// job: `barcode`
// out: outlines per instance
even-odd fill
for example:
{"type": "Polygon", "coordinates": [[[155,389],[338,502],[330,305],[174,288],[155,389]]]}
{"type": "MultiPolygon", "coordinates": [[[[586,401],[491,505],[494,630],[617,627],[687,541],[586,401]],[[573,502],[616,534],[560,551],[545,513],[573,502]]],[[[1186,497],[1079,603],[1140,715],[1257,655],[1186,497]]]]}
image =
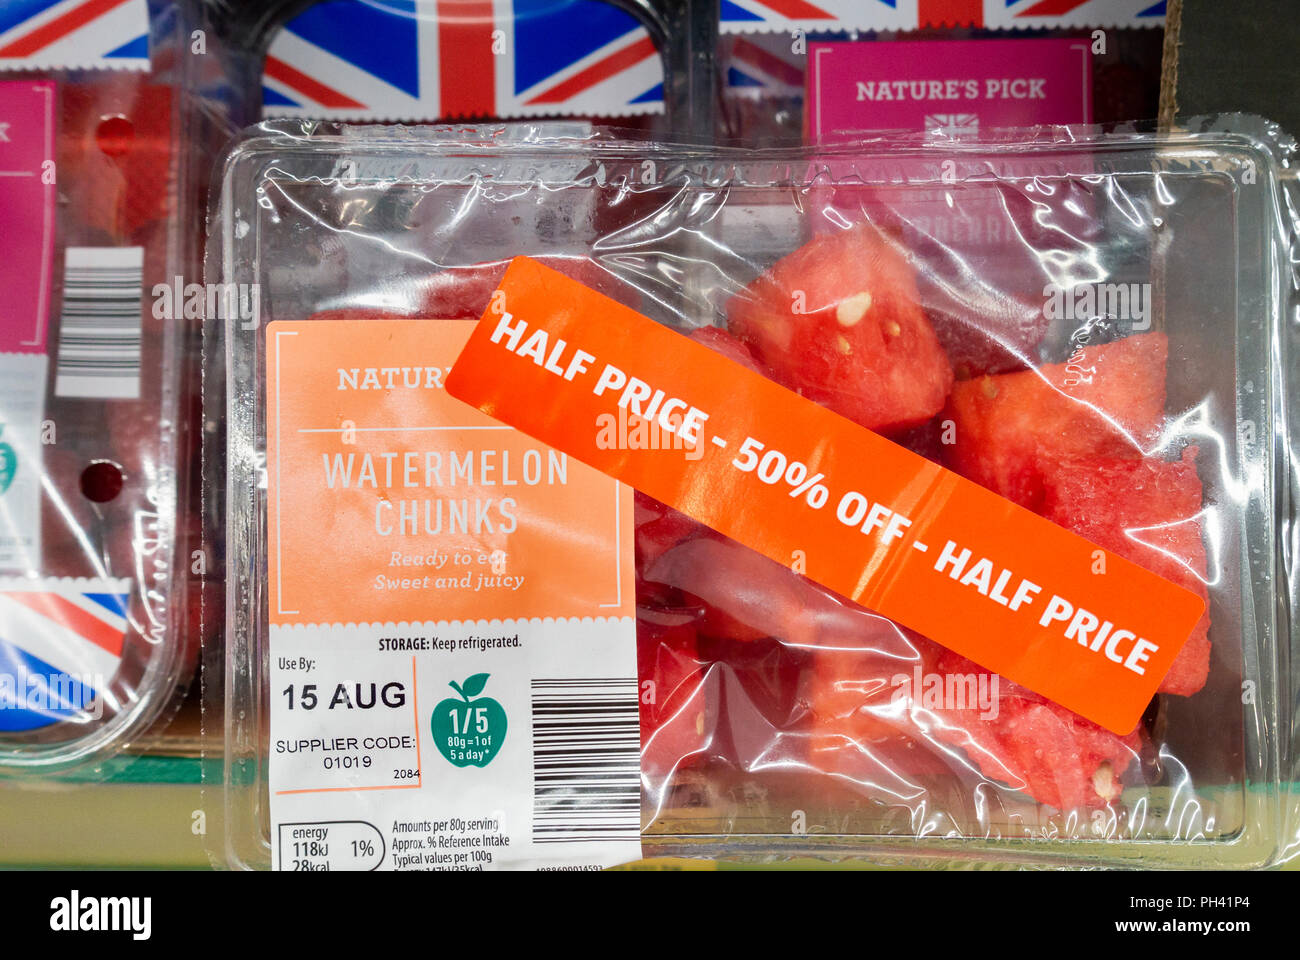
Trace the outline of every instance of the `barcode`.
{"type": "Polygon", "coordinates": [[[58,396],[130,399],[139,397],[141,365],[141,317],[143,274],[143,247],[69,247],[66,252],[63,301],[58,346],[55,389],[58,396]]]}
{"type": "Polygon", "coordinates": [[[534,774],[533,838],[535,843],[589,841],[640,841],[640,744],[637,679],[633,678],[534,679],[532,683],[534,774]]]}

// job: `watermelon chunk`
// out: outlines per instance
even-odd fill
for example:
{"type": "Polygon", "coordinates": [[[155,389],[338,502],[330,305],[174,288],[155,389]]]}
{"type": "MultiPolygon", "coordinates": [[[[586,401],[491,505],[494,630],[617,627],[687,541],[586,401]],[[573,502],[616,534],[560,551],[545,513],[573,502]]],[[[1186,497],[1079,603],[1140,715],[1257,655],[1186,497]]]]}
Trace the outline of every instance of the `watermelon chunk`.
{"type": "Polygon", "coordinates": [[[639,685],[639,718],[642,749],[641,768],[643,782],[652,794],[662,796],[678,772],[702,761],[712,742],[717,721],[718,693],[709,682],[708,665],[701,660],[689,611],[677,611],[642,607],[637,612],[637,650],[639,685]]]}
{"type": "Polygon", "coordinates": [[[979,296],[962,299],[938,297],[927,287],[921,295],[927,299],[926,312],[959,380],[966,380],[978,376],[1024,369],[1046,334],[1050,322],[1040,304],[980,287],[979,296]]]}
{"type": "Polygon", "coordinates": [[[637,570],[642,571],[649,569],[661,554],[681,542],[709,532],[708,528],[689,517],[638,491],[634,499],[634,530],[637,570]]]}
{"type": "Polygon", "coordinates": [[[700,606],[699,630],[706,635],[742,641],[752,641],[771,636],[786,637],[785,631],[801,612],[800,600],[809,585],[788,569],[737,542],[714,535],[684,540],[663,553],[643,572],[647,581],[672,588],[700,606]]]}
{"type": "Polygon", "coordinates": [[[937,417],[919,426],[894,435],[892,439],[901,446],[935,463],[942,465],[944,461],[944,440],[952,431],[937,417]]]}
{"type": "Polygon", "coordinates": [[[808,763],[819,772],[863,783],[886,756],[895,769],[913,775],[951,776],[956,747],[982,776],[1027,794],[1041,803],[1063,810],[1104,806],[1120,797],[1122,775],[1137,757],[1142,743],[1139,730],[1121,737],[967,659],[879,619],[896,633],[894,638],[879,630],[875,641],[856,647],[827,645],[818,649],[805,687],[813,716],[808,763]]]}
{"type": "Polygon", "coordinates": [[[902,254],[878,231],[866,224],[820,236],[782,259],[728,303],[728,326],[772,372],[774,380],[870,429],[888,433],[921,424],[941,410],[954,378],[948,359],[919,303],[915,272],[902,254]]]}
{"type": "Polygon", "coordinates": [[[1204,495],[1195,465],[1196,447],[1186,449],[1181,460],[1098,458],[1071,459],[1042,464],[1046,495],[1043,515],[1087,539],[1199,595],[1208,606],[1160,687],[1160,692],[1188,695],[1198,692],[1207,682],[1210,658],[1207,557],[1198,520],[1204,495]]]}
{"type": "Polygon", "coordinates": [[[928,738],[960,748],[985,776],[1024,792],[1040,802],[1062,810],[1103,806],[1117,800],[1122,790],[1120,777],[1139,756],[1142,743],[1140,728],[1121,737],[1084,718],[950,651],[945,651],[933,662],[932,673],[947,686],[947,677],[970,678],[985,674],[990,690],[996,678],[996,697],[993,710],[959,706],[944,699],[937,705],[926,703],[924,692],[914,699],[911,716],[928,738]]]}
{"type": "Polygon", "coordinates": [[[681,542],[665,552],[644,572],[645,581],[674,589],[702,609],[697,627],[702,635],[737,640],[755,640],[772,636],[791,648],[814,651],[827,646],[854,649],[865,647],[889,657],[908,656],[908,649],[898,628],[891,622],[830,591],[736,541],[714,534],[681,542]]]}
{"type": "Polygon", "coordinates": [[[1045,365],[1035,370],[987,376],[956,384],[944,415],[955,424],[955,443],[948,448],[948,463],[955,471],[1024,506],[1040,512],[1045,494],[1041,471],[1043,463],[1064,458],[1086,456],[1139,457],[1160,431],[1165,401],[1167,339],[1163,333],[1147,333],[1080,350],[1070,363],[1045,365]]]}
{"type": "Polygon", "coordinates": [[[770,374],[762,368],[746,344],[727,331],[716,327],[702,327],[694,330],[689,334],[690,338],[757,373],[767,376],[770,374]]]}
{"type": "Polygon", "coordinates": [[[811,714],[807,744],[809,765],[817,771],[861,784],[882,782],[883,778],[915,778],[927,770],[933,775],[944,775],[943,759],[927,748],[910,719],[910,705],[900,693],[899,676],[909,676],[921,658],[919,644],[924,642],[891,621],[858,607],[858,628],[829,637],[814,652],[810,669],[805,671],[801,692],[811,714]]]}

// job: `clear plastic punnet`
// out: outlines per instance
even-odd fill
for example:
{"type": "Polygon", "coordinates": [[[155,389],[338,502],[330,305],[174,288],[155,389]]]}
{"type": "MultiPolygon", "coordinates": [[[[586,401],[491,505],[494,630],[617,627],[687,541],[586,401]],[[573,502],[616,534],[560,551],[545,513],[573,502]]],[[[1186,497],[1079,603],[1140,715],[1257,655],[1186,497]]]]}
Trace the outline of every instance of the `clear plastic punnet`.
{"type": "Polygon", "coordinates": [[[201,65],[190,49],[198,10],[186,2],[154,4],[133,0],[52,17],[49,4],[9,4],[0,33],[0,268],[5,302],[0,311],[0,778],[22,781],[67,773],[93,778],[107,769],[100,764],[170,716],[190,681],[199,654],[186,603],[190,560],[178,561],[192,531],[179,521],[189,488],[190,432],[185,412],[197,412],[198,392],[186,403],[187,365],[197,354],[198,326],[174,297],[201,268],[194,225],[205,209],[200,194],[219,113],[193,95],[201,65]]]}
{"type": "Polygon", "coordinates": [[[225,416],[228,605],[225,648],[207,682],[226,814],[213,859],[235,867],[294,869],[451,869],[607,866],[645,854],[760,859],[862,857],[892,865],[1259,867],[1275,862],[1285,845],[1292,691],[1285,541],[1290,508],[1286,319],[1294,308],[1293,215],[1282,184],[1291,156],[1282,137],[1203,130],[1158,136],[1048,127],[970,142],[888,136],[821,148],[745,151],[657,144],[553,126],[385,128],[271,122],[251,129],[229,155],[213,210],[208,278],[259,306],[211,331],[209,421],[225,416]],[[827,551],[834,516],[867,547],[827,551]],[[615,415],[583,419],[602,397],[615,415]],[[1131,622],[1105,611],[1121,595],[1131,622]],[[1139,697],[1111,713],[1129,682],[1139,697]]]}

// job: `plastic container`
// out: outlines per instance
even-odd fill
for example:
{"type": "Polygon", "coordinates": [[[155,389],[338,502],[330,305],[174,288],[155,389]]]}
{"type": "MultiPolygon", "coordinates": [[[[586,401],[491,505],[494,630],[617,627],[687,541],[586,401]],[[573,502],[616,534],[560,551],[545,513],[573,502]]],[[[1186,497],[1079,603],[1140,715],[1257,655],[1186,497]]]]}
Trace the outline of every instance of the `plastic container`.
{"type": "Polygon", "coordinates": [[[192,54],[197,12],[185,4],[163,4],[150,13],[142,0],[69,17],[38,3],[15,10],[0,32],[0,95],[5,113],[4,252],[7,306],[0,320],[4,476],[0,488],[0,775],[22,779],[78,771],[94,778],[98,762],[118,752],[174,709],[198,661],[198,603],[189,609],[189,570],[199,564],[197,530],[182,519],[198,447],[185,414],[196,413],[197,323],[171,295],[198,278],[202,186],[208,161],[195,161],[217,125],[219,112],[191,97],[203,69],[192,54]]]}
{"type": "Polygon", "coordinates": [[[721,89],[719,129],[729,142],[773,145],[828,141],[832,138],[810,128],[817,106],[849,121],[841,129],[867,131],[945,128],[955,131],[1061,124],[1094,124],[1107,128],[1158,116],[1165,8],[1086,7],[1062,12],[1028,4],[948,9],[871,7],[859,4],[828,7],[825,15],[787,17],[757,4],[725,6],[720,22],[717,61],[721,89]],[[1020,117],[1007,117],[1008,101],[985,96],[982,90],[934,95],[924,92],[933,76],[930,63],[945,62],[944,80],[961,82],[1018,77],[1047,82],[1030,96],[1011,101],[1020,117]],[[856,82],[844,82],[844,71],[820,83],[828,43],[839,45],[830,55],[851,67],[852,78],[886,83],[927,81],[926,86],[907,88],[900,99],[912,103],[912,118],[895,98],[856,99],[856,82]],[[941,44],[910,50],[909,44],[941,44]],[[1025,54],[1037,44],[1043,51],[1025,54]],[[1082,91],[1083,104],[1072,103],[1082,91]]]}
{"type": "MultiPolygon", "coordinates": [[[[378,604],[333,564],[365,564],[369,541],[349,541],[339,504],[322,492],[298,527],[315,516],[321,545],[278,566],[275,493],[302,479],[267,451],[280,440],[277,383],[299,404],[267,326],[311,337],[314,324],[331,324],[341,357],[351,341],[360,359],[400,321],[419,323],[432,344],[454,320],[481,316],[509,257],[531,255],[632,308],[1208,598],[1208,620],[1131,734],[1115,735],[840,597],[639,493],[630,529],[638,683],[659,693],[639,700],[639,819],[632,832],[646,854],[763,859],[863,856],[887,864],[995,863],[1051,866],[1258,867],[1275,861],[1284,842],[1282,765],[1290,762],[1289,616],[1283,547],[1290,521],[1286,317],[1292,305],[1294,223],[1279,179],[1291,147],[1279,136],[1202,131],[1159,137],[1048,129],[965,143],[879,139],[808,151],[723,151],[502,128],[357,128],[300,123],[255,127],[230,155],[214,212],[210,281],[257,287],[262,312],[254,323],[227,323],[208,346],[229,374],[206,399],[228,422],[227,634],[221,676],[211,675],[213,718],[223,714],[225,831],[213,846],[214,860],[234,867],[395,867],[402,835],[387,828],[402,779],[431,815],[446,807],[460,775],[426,743],[422,760],[389,772],[388,754],[349,747],[329,710],[303,713],[301,675],[282,656],[314,637],[348,683],[377,679],[377,639],[534,625],[487,611],[466,617],[459,599],[425,594],[419,617],[345,616],[378,604]],[[378,824],[353,859],[288,851],[285,828],[343,820],[378,824]],[[912,344],[901,358],[878,346],[860,368],[850,364],[862,319],[912,344]],[[284,609],[281,574],[315,585],[301,600],[329,613],[312,627],[284,609]],[[313,736],[357,763],[286,756],[283,742],[313,736]],[[997,243],[970,244],[966,211],[997,228],[997,243]],[[300,789],[329,789],[329,801],[302,800],[300,789]],[[1113,385],[1077,403],[1093,382],[1113,385]]],[[[437,729],[437,652],[410,654],[416,733],[437,729]]],[[[487,686],[523,729],[507,668],[484,658],[493,679],[453,677],[466,702],[487,686]]],[[[628,621],[609,618],[603,637],[630,659],[628,621]]],[[[551,808],[534,782],[521,787],[535,819],[551,808]]],[[[443,541],[426,531],[401,541],[431,555],[443,541]]],[[[470,533],[485,559],[510,539],[470,533]]],[[[415,424],[419,407],[401,407],[394,424],[415,424]]],[[[334,393],[320,395],[322,422],[334,416],[334,393]]]]}

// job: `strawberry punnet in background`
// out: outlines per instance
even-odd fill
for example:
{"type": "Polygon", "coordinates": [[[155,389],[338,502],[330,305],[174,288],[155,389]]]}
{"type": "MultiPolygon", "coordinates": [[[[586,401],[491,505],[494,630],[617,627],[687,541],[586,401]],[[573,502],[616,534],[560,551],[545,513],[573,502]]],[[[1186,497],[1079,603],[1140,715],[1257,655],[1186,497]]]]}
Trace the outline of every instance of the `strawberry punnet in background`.
{"type": "MultiPolygon", "coordinates": [[[[79,763],[76,744],[90,735],[108,752],[143,734],[148,723],[169,717],[196,664],[199,633],[179,555],[198,545],[178,515],[185,505],[190,422],[197,423],[197,393],[185,394],[186,351],[196,346],[183,316],[158,316],[149,293],[156,283],[197,272],[192,262],[201,175],[182,158],[210,148],[195,119],[196,102],[180,95],[186,71],[173,41],[182,12],[174,4],[83,4],[71,13],[50,3],[12,4],[0,57],[0,80],[7,88],[48,90],[48,108],[30,113],[12,129],[35,133],[49,156],[38,181],[48,185],[50,242],[41,293],[49,314],[39,341],[25,345],[46,371],[38,403],[39,457],[24,453],[17,469],[39,477],[39,498],[22,522],[40,533],[20,568],[0,570],[12,603],[0,617],[0,638],[10,658],[42,658],[57,677],[91,670],[100,673],[94,719],[55,712],[49,722],[17,732],[0,743],[0,766],[23,766],[31,745],[72,744],[68,763],[79,763]],[[20,631],[21,606],[45,618],[20,631]]],[[[18,259],[41,230],[9,230],[0,246],[18,259]]]]}

